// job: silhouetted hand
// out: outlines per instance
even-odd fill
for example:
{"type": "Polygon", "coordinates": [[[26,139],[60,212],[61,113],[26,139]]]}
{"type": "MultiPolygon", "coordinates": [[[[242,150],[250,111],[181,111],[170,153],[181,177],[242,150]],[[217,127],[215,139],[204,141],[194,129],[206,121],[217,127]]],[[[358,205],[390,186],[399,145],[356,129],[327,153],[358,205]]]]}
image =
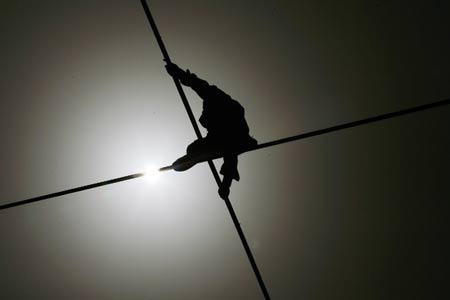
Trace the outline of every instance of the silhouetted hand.
{"type": "Polygon", "coordinates": [[[173,77],[177,79],[184,79],[185,76],[186,78],[186,73],[183,69],[179,68],[176,64],[172,63],[167,63],[165,67],[166,67],[167,72],[173,77]]]}

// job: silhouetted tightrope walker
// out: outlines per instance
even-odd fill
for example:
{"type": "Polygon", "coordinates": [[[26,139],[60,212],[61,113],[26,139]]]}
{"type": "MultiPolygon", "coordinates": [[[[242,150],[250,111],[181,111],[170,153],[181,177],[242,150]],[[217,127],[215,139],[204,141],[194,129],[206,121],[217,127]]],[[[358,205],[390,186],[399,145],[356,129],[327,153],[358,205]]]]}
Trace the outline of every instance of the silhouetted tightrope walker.
{"type": "Polygon", "coordinates": [[[219,188],[219,194],[222,199],[228,198],[231,184],[233,180],[240,181],[240,176],[237,168],[238,162],[238,155],[248,149],[257,145],[257,141],[249,135],[249,128],[245,119],[245,110],[239,103],[214,85],[210,85],[207,81],[199,78],[188,70],[184,71],[175,64],[169,62],[166,66],[167,71],[173,78],[178,80],[184,85],[192,88],[199,96],[203,101],[203,111],[199,119],[200,124],[208,131],[206,137],[197,139],[188,146],[186,151],[186,155],[176,160],[171,166],[160,169],[161,171],[172,169],[176,171],[184,171],[191,168],[197,163],[223,157],[224,162],[221,168],[220,172],[223,176],[222,182],[219,188]]]}

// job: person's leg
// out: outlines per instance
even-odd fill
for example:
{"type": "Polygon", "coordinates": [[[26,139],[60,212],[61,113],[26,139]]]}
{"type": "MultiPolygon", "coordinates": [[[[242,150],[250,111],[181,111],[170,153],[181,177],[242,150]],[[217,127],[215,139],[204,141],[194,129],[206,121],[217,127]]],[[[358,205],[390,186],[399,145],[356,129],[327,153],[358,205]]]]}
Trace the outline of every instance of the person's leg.
{"type": "Polygon", "coordinates": [[[218,192],[220,197],[224,200],[229,196],[231,184],[233,179],[230,177],[224,176],[220,187],[219,188],[218,192]]]}
{"type": "Polygon", "coordinates": [[[192,167],[199,162],[205,161],[220,156],[220,149],[213,139],[207,137],[205,138],[197,139],[188,146],[186,152],[187,154],[182,157],[178,159],[172,164],[175,171],[184,171],[192,167]]]}
{"type": "Polygon", "coordinates": [[[221,168],[220,172],[222,175],[230,177],[235,180],[239,182],[240,178],[237,167],[238,165],[238,156],[236,155],[225,155],[223,159],[224,162],[221,168]]]}
{"type": "Polygon", "coordinates": [[[173,162],[174,170],[177,171],[184,171],[189,169],[194,166],[197,162],[197,158],[201,152],[204,147],[205,149],[205,142],[203,138],[202,139],[198,139],[193,142],[189,144],[186,150],[186,155],[185,155],[173,162]]]}
{"type": "Polygon", "coordinates": [[[207,143],[207,141],[203,138],[196,140],[190,144],[188,146],[186,150],[187,155],[192,156],[197,155],[203,151],[207,143]]]}
{"type": "Polygon", "coordinates": [[[225,200],[228,196],[230,192],[230,188],[232,183],[233,178],[234,179],[238,181],[240,179],[237,167],[238,162],[237,155],[227,155],[225,156],[224,157],[224,162],[220,171],[220,172],[223,176],[224,174],[222,182],[219,188],[218,192],[221,198],[225,200]]]}

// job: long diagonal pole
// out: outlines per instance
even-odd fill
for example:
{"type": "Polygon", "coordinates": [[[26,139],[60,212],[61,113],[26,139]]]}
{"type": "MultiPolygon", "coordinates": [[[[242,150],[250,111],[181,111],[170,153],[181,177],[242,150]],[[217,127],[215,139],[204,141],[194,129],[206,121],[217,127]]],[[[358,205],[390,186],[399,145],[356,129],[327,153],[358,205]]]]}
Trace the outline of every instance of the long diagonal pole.
{"type": "MultiPolygon", "coordinates": [[[[270,299],[270,297],[262,277],[242,229],[241,229],[239,221],[235,213],[231,203],[228,197],[224,199],[230,215],[235,226],[249,260],[265,299],[270,299]]],[[[154,34],[160,48],[165,61],[169,64],[171,62],[170,58],[151,13],[146,1],[147,0],[141,0],[141,3],[154,34]]],[[[188,116],[198,139],[202,138],[202,136],[182,87],[178,79],[173,78],[176,87],[187,112],[188,116]]],[[[218,186],[221,187],[221,180],[213,162],[209,159],[208,163],[214,178],[218,186]]]]}

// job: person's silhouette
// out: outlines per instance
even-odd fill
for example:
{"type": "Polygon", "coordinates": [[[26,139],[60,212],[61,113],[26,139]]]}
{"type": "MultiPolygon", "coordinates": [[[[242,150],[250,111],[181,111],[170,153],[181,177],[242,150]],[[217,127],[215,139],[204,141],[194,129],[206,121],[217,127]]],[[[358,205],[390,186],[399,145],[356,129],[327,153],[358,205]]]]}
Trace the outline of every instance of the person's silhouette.
{"type": "Polygon", "coordinates": [[[183,171],[189,169],[197,163],[206,160],[223,156],[224,162],[221,168],[220,172],[223,176],[222,184],[219,189],[219,194],[223,199],[228,197],[232,180],[239,181],[240,177],[237,168],[238,160],[237,156],[244,150],[253,146],[257,145],[257,141],[253,138],[249,136],[249,128],[245,119],[244,112],[244,108],[235,100],[214,85],[209,85],[207,81],[199,78],[188,70],[184,71],[175,64],[169,62],[166,66],[168,73],[173,77],[180,80],[183,85],[191,87],[203,100],[203,111],[199,120],[201,125],[206,128],[208,132],[205,138],[198,139],[192,143],[187,148],[187,154],[173,163],[175,171],[183,171]]]}

